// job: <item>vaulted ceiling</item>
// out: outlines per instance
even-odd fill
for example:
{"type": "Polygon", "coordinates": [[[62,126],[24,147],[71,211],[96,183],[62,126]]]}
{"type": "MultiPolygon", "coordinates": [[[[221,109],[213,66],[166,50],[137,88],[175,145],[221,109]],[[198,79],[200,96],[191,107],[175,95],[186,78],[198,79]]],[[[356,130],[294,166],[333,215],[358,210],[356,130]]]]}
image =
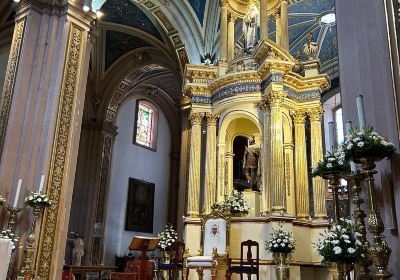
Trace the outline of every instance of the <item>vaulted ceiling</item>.
{"type": "MultiPolygon", "coordinates": [[[[205,56],[218,57],[219,35],[219,1],[213,0],[152,0],[150,6],[150,0],[93,0],[93,9],[100,9],[105,13],[104,21],[127,26],[142,30],[161,42],[165,43],[169,40],[165,30],[160,23],[160,18],[153,17],[151,13],[159,9],[167,16],[179,33],[187,49],[190,62],[196,64],[201,63],[205,56]],[[158,4],[157,8],[153,7],[158,4]]],[[[337,63],[338,52],[337,47],[336,24],[324,24],[320,19],[325,15],[334,13],[334,0],[291,0],[289,8],[289,29],[290,51],[294,56],[306,42],[306,36],[310,31],[313,35],[313,39],[321,46],[318,55],[321,61],[323,70],[332,75],[332,71],[337,63]]],[[[135,39],[127,34],[125,38],[120,34],[108,32],[107,37],[108,47],[110,51],[107,63],[111,63],[126,51],[146,45],[139,37],[135,39]],[[108,42],[109,39],[114,39],[114,43],[108,42]]],[[[269,20],[270,38],[275,39],[275,21],[269,20]]],[[[241,34],[241,22],[236,23],[236,34],[241,34]]],[[[239,45],[241,36],[236,37],[239,45]]],[[[338,74],[333,73],[333,77],[338,74]]]]}

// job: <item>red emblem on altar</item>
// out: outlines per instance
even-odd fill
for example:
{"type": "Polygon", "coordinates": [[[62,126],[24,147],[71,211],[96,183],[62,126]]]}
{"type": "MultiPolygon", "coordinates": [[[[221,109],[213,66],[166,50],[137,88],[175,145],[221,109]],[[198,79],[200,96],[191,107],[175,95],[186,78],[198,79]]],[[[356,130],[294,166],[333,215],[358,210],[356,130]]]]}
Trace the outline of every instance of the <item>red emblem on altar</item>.
{"type": "Polygon", "coordinates": [[[215,237],[220,233],[219,230],[219,226],[215,224],[211,227],[211,236],[215,237]]]}

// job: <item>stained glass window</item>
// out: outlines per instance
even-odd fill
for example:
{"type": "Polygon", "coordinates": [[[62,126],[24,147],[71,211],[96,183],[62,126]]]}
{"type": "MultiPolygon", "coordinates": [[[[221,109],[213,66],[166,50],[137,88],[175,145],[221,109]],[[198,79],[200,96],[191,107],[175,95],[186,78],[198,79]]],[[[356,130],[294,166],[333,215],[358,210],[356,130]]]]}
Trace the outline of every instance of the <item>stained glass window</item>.
{"type": "Polygon", "coordinates": [[[143,145],[150,148],[153,148],[154,127],[155,117],[155,113],[154,109],[145,102],[140,101],[138,103],[136,123],[136,133],[135,142],[138,144],[143,145]]]}

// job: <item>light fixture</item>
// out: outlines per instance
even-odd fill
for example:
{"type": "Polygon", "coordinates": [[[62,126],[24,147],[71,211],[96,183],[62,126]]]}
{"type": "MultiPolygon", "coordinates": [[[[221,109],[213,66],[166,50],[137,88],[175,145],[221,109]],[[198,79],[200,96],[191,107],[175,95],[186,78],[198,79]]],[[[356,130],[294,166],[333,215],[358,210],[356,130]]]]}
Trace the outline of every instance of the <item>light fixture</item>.
{"type": "Polygon", "coordinates": [[[98,10],[96,10],[96,13],[97,19],[101,19],[102,16],[103,18],[104,13],[102,11],[98,10]]]}
{"type": "Polygon", "coordinates": [[[336,22],[336,18],[335,13],[328,13],[330,14],[326,14],[320,18],[320,22],[323,24],[328,25],[334,25],[336,22]]]}
{"type": "Polygon", "coordinates": [[[14,0],[15,3],[19,3],[21,1],[19,0],[14,0]]]}
{"type": "Polygon", "coordinates": [[[90,9],[91,3],[90,3],[91,1],[89,0],[84,0],[83,6],[83,10],[86,12],[90,11],[91,7],[90,9]]]}

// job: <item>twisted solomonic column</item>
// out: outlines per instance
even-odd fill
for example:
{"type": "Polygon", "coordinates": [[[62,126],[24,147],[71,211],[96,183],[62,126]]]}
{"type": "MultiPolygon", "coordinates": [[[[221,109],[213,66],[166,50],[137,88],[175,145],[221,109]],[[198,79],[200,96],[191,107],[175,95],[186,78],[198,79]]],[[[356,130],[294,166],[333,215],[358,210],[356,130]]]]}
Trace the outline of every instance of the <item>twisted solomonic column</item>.
{"type": "Polygon", "coordinates": [[[191,123],[190,148],[189,170],[188,175],[188,191],[187,214],[188,216],[195,217],[199,215],[200,193],[200,177],[201,143],[201,128],[203,113],[197,112],[190,112],[189,119],[191,123]]]}
{"type": "MultiPolygon", "coordinates": [[[[323,115],[323,110],[322,106],[318,106],[307,111],[310,118],[311,128],[311,165],[314,166],[321,160],[323,159],[322,127],[321,123],[323,115]]],[[[314,218],[323,220],[327,218],[326,203],[326,188],[324,180],[320,176],[312,178],[313,186],[314,214],[314,218]]]]}
{"type": "Polygon", "coordinates": [[[204,201],[203,212],[207,213],[211,213],[211,207],[216,201],[216,148],[216,124],[219,116],[211,113],[206,113],[206,121],[207,133],[206,148],[205,171],[205,182],[204,201]]]}
{"type": "Polygon", "coordinates": [[[271,156],[270,158],[271,162],[270,172],[271,178],[272,208],[272,212],[278,213],[282,211],[286,212],[286,208],[284,170],[283,143],[283,135],[282,112],[282,103],[287,95],[287,91],[278,91],[272,90],[268,96],[268,99],[271,110],[271,136],[270,134],[271,156]]]}
{"type": "Polygon", "coordinates": [[[291,111],[291,115],[293,119],[294,124],[295,142],[295,160],[296,194],[296,215],[297,219],[308,220],[309,218],[309,201],[308,178],[307,160],[306,145],[305,122],[307,116],[305,110],[301,109],[297,110],[291,111]]]}

